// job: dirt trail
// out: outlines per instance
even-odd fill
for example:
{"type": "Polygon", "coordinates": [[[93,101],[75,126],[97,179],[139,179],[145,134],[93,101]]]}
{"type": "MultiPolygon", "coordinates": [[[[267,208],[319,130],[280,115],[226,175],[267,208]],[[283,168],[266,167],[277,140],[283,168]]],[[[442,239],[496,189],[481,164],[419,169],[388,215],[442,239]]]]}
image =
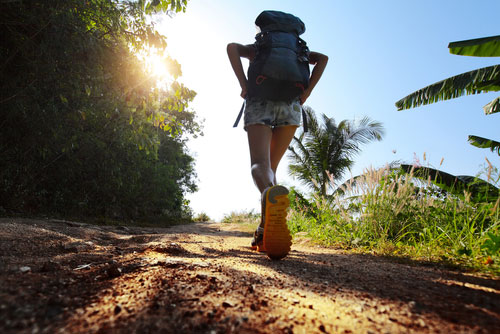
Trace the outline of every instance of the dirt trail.
{"type": "Polygon", "coordinates": [[[479,277],[432,266],[405,264],[371,256],[355,255],[336,250],[294,244],[288,258],[275,262],[249,248],[250,234],[239,230],[239,225],[205,223],[178,226],[166,229],[154,228],[126,228],[87,225],[81,223],[0,218],[0,333],[309,333],[500,333],[500,279],[479,277]]]}

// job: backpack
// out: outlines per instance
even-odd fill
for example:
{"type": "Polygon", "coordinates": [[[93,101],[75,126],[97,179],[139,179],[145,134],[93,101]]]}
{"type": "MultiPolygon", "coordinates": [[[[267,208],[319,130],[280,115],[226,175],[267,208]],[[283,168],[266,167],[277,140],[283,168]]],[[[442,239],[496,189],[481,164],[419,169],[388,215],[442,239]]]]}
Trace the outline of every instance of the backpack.
{"type": "Polygon", "coordinates": [[[256,35],[255,47],[256,51],[254,60],[250,63],[247,74],[248,80],[247,94],[249,98],[255,97],[267,100],[278,101],[292,101],[300,96],[303,91],[308,87],[310,74],[309,65],[309,51],[306,42],[298,36],[305,32],[305,25],[297,16],[277,11],[264,11],[257,18],[255,23],[262,31],[256,35]]]}
{"type": "MultiPolygon", "coordinates": [[[[248,67],[247,78],[248,76],[247,98],[258,98],[266,100],[291,102],[299,97],[304,90],[309,86],[310,71],[309,66],[309,51],[306,42],[298,36],[305,32],[305,25],[299,18],[291,14],[277,11],[263,11],[256,19],[255,23],[262,31],[256,35],[254,44],[256,51],[255,57],[248,67]]],[[[244,109],[244,104],[234,125],[236,128],[244,109]]],[[[303,123],[306,129],[306,118],[303,123]]]]}

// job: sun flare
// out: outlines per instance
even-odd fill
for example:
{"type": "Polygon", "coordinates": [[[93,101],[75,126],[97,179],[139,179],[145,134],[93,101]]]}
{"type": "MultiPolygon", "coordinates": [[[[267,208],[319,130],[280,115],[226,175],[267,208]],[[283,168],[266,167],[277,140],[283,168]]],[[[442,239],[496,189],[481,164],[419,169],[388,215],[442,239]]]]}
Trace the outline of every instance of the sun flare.
{"type": "Polygon", "coordinates": [[[162,87],[168,87],[180,74],[180,67],[177,62],[168,55],[165,50],[159,50],[155,48],[150,48],[138,54],[139,59],[143,62],[146,73],[153,78],[157,82],[157,86],[162,87]]]}
{"type": "Polygon", "coordinates": [[[146,60],[146,65],[150,73],[156,77],[161,80],[167,77],[172,76],[170,72],[168,67],[167,60],[164,55],[161,55],[156,52],[152,52],[146,57],[145,62],[146,60]]]}

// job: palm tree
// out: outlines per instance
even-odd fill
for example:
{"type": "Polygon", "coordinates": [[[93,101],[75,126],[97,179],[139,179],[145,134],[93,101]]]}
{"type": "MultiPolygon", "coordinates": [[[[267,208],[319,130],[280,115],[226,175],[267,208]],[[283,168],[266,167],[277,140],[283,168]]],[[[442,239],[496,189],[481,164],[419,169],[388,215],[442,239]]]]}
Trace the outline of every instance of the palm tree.
{"type": "MultiPolygon", "coordinates": [[[[415,92],[396,102],[396,106],[399,110],[408,109],[422,105],[434,103],[439,101],[451,99],[466,95],[475,94],[483,92],[500,91],[500,64],[488,67],[482,68],[451,77],[423,88],[415,92]]],[[[449,44],[450,53],[458,55],[485,57],[489,57],[500,56],[500,36],[489,37],[455,42],[449,44]]],[[[490,148],[491,151],[496,151],[500,156],[500,142],[477,136],[470,135],[468,140],[472,145],[482,148],[490,148]]],[[[500,98],[499,96],[482,108],[486,115],[492,114],[500,111],[500,98]]]]}
{"type": "Polygon", "coordinates": [[[353,157],[360,152],[360,146],[374,140],[381,140],[384,133],[383,124],[373,121],[367,117],[362,118],[359,122],[344,120],[337,125],[334,119],[322,114],[323,125],[319,123],[313,110],[305,106],[309,131],[301,133],[299,137],[294,137],[289,148],[289,157],[291,161],[289,168],[289,173],[317,193],[327,197],[328,190],[333,186],[332,181],[339,180],[347,170],[351,168],[354,162],[353,157]]]}

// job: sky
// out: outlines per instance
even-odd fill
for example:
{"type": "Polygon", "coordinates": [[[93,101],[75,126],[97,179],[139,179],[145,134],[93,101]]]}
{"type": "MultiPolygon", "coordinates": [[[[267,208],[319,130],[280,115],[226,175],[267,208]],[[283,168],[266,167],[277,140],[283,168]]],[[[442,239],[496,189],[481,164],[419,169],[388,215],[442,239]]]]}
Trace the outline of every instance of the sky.
{"type": "MultiPolygon", "coordinates": [[[[394,103],[412,92],[448,77],[482,67],[498,64],[499,58],[464,57],[450,54],[447,47],[449,42],[499,35],[498,17],[500,1],[494,0],[417,0],[410,1],[392,0],[377,1],[361,0],[313,0],[309,1],[283,0],[259,0],[245,1],[223,0],[189,0],[186,12],[170,17],[164,15],[157,18],[156,28],[167,37],[168,51],[182,66],[182,82],[198,93],[191,106],[203,123],[204,136],[189,141],[189,152],[195,157],[199,191],[187,196],[195,214],[206,213],[212,220],[219,220],[233,212],[260,212],[260,195],[251,178],[247,138],[241,122],[237,129],[232,126],[241,106],[240,87],[227,58],[226,47],[229,42],[252,44],[256,33],[255,18],[264,10],[279,10],[299,16],[306,25],[306,32],[301,36],[312,50],[329,55],[329,63],[321,79],[306,104],[314,109],[318,116],[324,114],[335,119],[337,123],[345,119],[357,120],[365,116],[382,123],[386,132],[383,141],[364,145],[347,177],[359,175],[368,168],[380,168],[393,161],[411,163],[418,159],[422,165],[437,168],[455,175],[476,175],[486,163],[485,157],[498,167],[500,158],[488,150],[474,147],[467,142],[468,135],[476,135],[500,141],[500,113],[486,116],[481,108],[500,94],[494,93],[473,95],[398,112],[394,103]]],[[[288,159],[284,156],[277,173],[278,183],[303,189],[298,181],[288,175],[288,159]]],[[[243,60],[243,66],[247,69],[248,61],[243,60]]]]}

